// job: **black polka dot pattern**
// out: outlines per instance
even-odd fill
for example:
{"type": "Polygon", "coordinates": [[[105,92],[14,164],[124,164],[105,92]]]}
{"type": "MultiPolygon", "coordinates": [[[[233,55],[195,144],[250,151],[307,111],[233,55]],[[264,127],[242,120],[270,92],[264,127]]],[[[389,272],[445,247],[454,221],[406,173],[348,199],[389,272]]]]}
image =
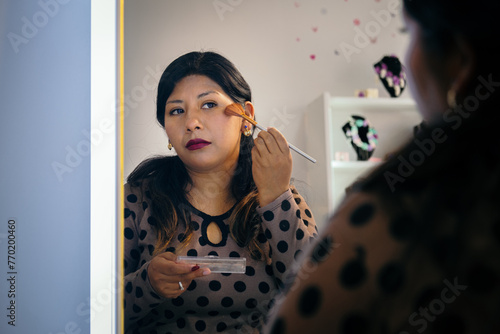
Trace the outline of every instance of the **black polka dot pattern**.
{"type": "Polygon", "coordinates": [[[279,225],[281,231],[286,232],[290,229],[290,224],[288,220],[282,220],[279,225]]]}
{"type": "Polygon", "coordinates": [[[288,243],[286,241],[282,240],[283,241],[278,242],[277,249],[278,247],[279,252],[283,253],[287,252],[288,248],[288,243]]]}
{"type": "Polygon", "coordinates": [[[132,229],[127,227],[126,229],[125,227],[124,234],[125,238],[131,240],[134,238],[134,233],[132,229]]]}
{"type": "Polygon", "coordinates": [[[183,329],[186,325],[186,320],[183,318],[178,318],[176,322],[179,329],[183,329]]]}
{"type": "Polygon", "coordinates": [[[137,201],[138,200],[136,195],[135,194],[131,194],[127,196],[127,201],[131,203],[136,203],[137,201]]]}
{"type": "Polygon", "coordinates": [[[237,311],[233,311],[235,312],[231,312],[230,315],[231,318],[236,319],[240,317],[241,316],[241,312],[237,311]]]}
{"type": "Polygon", "coordinates": [[[246,289],[246,285],[245,283],[241,281],[238,281],[234,283],[234,289],[238,292],[244,292],[246,289]]]}
{"type": "Polygon", "coordinates": [[[364,225],[370,221],[373,217],[375,213],[375,208],[373,204],[369,203],[364,203],[356,208],[352,213],[350,217],[350,223],[354,226],[359,226],[357,227],[364,225]]]}
{"type": "Polygon", "coordinates": [[[221,302],[221,304],[222,306],[227,308],[232,306],[233,304],[234,303],[232,298],[230,297],[224,297],[221,302]]]}
{"type": "Polygon", "coordinates": [[[322,300],[323,299],[321,291],[318,286],[311,286],[304,288],[299,298],[298,309],[299,314],[304,317],[310,317],[315,315],[317,311],[321,308],[322,300]]]}
{"type": "Polygon", "coordinates": [[[200,227],[199,223],[195,222],[197,221],[192,221],[191,223],[191,227],[192,227],[194,231],[198,231],[200,227]]]}
{"type": "Polygon", "coordinates": [[[258,304],[256,299],[252,298],[248,299],[245,303],[245,306],[250,309],[252,309],[258,306],[256,305],[258,304]]]}
{"type": "Polygon", "coordinates": [[[318,263],[324,261],[333,251],[333,238],[329,235],[327,235],[315,245],[311,255],[311,261],[314,263],[318,263]]]}
{"type": "Polygon", "coordinates": [[[397,292],[403,285],[405,281],[405,273],[404,269],[402,265],[397,263],[389,263],[381,268],[378,274],[378,278],[377,279],[378,285],[383,292],[387,294],[391,294],[397,292]]]}
{"type": "Polygon", "coordinates": [[[265,211],[263,215],[263,218],[267,221],[272,221],[274,218],[274,213],[271,211],[265,211]]]}
{"type": "Polygon", "coordinates": [[[286,212],[286,211],[290,210],[291,206],[290,202],[288,200],[284,200],[281,204],[281,209],[286,212]]]}
{"type": "Polygon", "coordinates": [[[259,283],[259,291],[264,294],[267,294],[270,290],[270,286],[266,282],[263,282],[259,283]]]}
{"type": "Polygon", "coordinates": [[[222,332],[226,330],[227,326],[224,322],[221,322],[217,324],[216,328],[217,332],[222,332]]]}
{"type": "Polygon", "coordinates": [[[263,243],[267,242],[267,240],[266,236],[262,233],[260,233],[259,235],[258,233],[257,240],[260,242],[258,243],[263,243]]]}
{"type": "Polygon", "coordinates": [[[209,286],[210,290],[215,291],[219,291],[221,288],[221,284],[220,282],[216,280],[212,280],[211,282],[210,280],[209,286]]]}
{"type": "Polygon", "coordinates": [[[203,296],[199,297],[196,301],[197,305],[199,305],[201,307],[206,307],[209,303],[209,299],[207,297],[203,296]]]}
{"type": "Polygon", "coordinates": [[[170,310],[165,310],[165,311],[164,315],[166,319],[173,319],[175,316],[174,312],[173,312],[170,310]]]}
{"type": "Polygon", "coordinates": [[[196,280],[192,280],[190,284],[187,289],[188,291],[192,291],[195,290],[197,285],[196,280]]]}
{"type": "Polygon", "coordinates": [[[247,265],[245,274],[248,276],[254,276],[255,274],[255,269],[253,267],[249,266],[248,267],[247,265]]]}
{"type": "MultiPolygon", "coordinates": [[[[264,314],[274,303],[273,294],[284,288],[284,283],[295,254],[300,251],[296,245],[306,245],[310,240],[313,221],[305,222],[296,218],[302,216],[307,217],[308,213],[304,210],[305,202],[298,197],[281,199],[273,204],[271,210],[260,211],[261,220],[255,231],[256,238],[264,253],[261,262],[253,260],[245,248],[217,248],[203,239],[202,230],[206,219],[195,213],[188,220],[188,228],[181,226],[164,250],[177,255],[196,256],[216,256],[238,258],[247,257],[245,275],[219,273],[191,280],[185,291],[175,298],[167,298],[151,291],[146,266],[142,267],[135,275],[134,284],[124,285],[128,303],[124,302],[127,321],[134,322],[141,333],[168,333],[187,332],[200,333],[223,332],[239,330],[248,332],[252,327],[261,332],[264,322],[264,314]],[[194,235],[186,245],[181,245],[186,239],[187,230],[194,235]],[[297,210],[297,200],[301,208],[297,210]]],[[[129,206],[125,213],[128,217],[123,231],[125,243],[134,244],[135,249],[130,249],[126,257],[127,273],[132,273],[131,269],[146,265],[153,258],[157,236],[155,227],[159,225],[159,221],[149,214],[154,210],[147,196],[128,195],[125,196],[129,206]],[[132,216],[141,218],[137,221],[131,220],[132,216]]],[[[224,232],[231,233],[228,222],[223,220],[224,232]]],[[[234,245],[234,241],[231,237],[227,240],[234,245]]],[[[131,329],[131,333],[138,332],[131,329]]]]}
{"type": "Polygon", "coordinates": [[[358,258],[347,262],[342,268],[340,274],[340,281],[343,287],[349,289],[353,289],[359,287],[363,283],[364,283],[367,277],[367,270],[364,263],[364,257],[360,254],[364,254],[364,250],[362,251],[358,250],[358,258]]]}
{"type": "Polygon", "coordinates": [[[195,327],[198,332],[203,332],[206,328],[206,323],[203,321],[202,320],[198,320],[195,324],[195,327]]]}
{"type": "Polygon", "coordinates": [[[286,271],[286,266],[283,262],[279,261],[277,261],[276,264],[276,270],[277,268],[278,272],[283,273],[286,271]]]}
{"type": "Polygon", "coordinates": [[[130,256],[135,260],[139,260],[140,258],[140,252],[136,249],[132,249],[130,252],[130,256]]]}
{"type": "Polygon", "coordinates": [[[178,297],[176,298],[171,300],[172,304],[175,306],[182,306],[184,303],[184,299],[182,297],[178,297]]]}

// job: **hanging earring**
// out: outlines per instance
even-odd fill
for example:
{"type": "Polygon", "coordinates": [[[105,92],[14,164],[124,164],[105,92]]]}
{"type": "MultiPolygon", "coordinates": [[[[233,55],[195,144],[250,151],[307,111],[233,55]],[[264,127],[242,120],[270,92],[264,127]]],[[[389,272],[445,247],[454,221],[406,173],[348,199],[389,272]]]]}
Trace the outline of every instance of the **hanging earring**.
{"type": "Polygon", "coordinates": [[[457,107],[456,98],[456,93],[455,89],[451,88],[450,88],[447,93],[447,102],[449,107],[453,109],[457,107]]]}
{"type": "Polygon", "coordinates": [[[248,137],[249,136],[251,135],[251,129],[247,127],[249,126],[245,125],[245,128],[244,135],[248,137]]]}
{"type": "Polygon", "coordinates": [[[169,146],[167,146],[169,150],[172,150],[172,146],[173,147],[170,141],[170,139],[168,145],[169,146]]]}

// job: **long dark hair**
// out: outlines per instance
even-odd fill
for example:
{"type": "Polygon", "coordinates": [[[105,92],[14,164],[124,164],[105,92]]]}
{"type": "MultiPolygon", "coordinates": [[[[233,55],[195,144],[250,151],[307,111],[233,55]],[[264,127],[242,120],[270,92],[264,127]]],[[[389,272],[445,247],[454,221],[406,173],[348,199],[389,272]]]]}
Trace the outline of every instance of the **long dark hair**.
{"type": "MultiPolygon", "coordinates": [[[[192,208],[186,196],[186,188],[193,183],[184,165],[178,156],[165,156],[148,159],[142,162],[128,177],[128,182],[134,186],[142,185],[145,193],[151,202],[151,220],[157,231],[158,240],[155,249],[155,254],[165,250],[172,239],[178,227],[184,225],[186,229],[182,245],[187,244],[192,236],[193,231],[189,218],[192,212],[192,208]]],[[[166,101],[179,81],[190,75],[203,75],[216,82],[233,101],[243,105],[245,101],[252,101],[251,89],[239,71],[228,59],[214,52],[191,52],[181,56],[170,63],[161,76],[158,87],[156,116],[160,125],[164,127],[164,118],[166,101]]],[[[260,218],[255,210],[258,205],[257,196],[257,191],[252,174],[252,163],[251,150],[253,146],[253,138],[242,134],[240,140],[240,152],[235,173],[231,181],[230,188],[233,196],[238,203],[233,209],[229,222],[231,235],[241,247],[247,247],[253,257],[257,259],[264,259],[264,255],[256,240],[260,218]]]]}

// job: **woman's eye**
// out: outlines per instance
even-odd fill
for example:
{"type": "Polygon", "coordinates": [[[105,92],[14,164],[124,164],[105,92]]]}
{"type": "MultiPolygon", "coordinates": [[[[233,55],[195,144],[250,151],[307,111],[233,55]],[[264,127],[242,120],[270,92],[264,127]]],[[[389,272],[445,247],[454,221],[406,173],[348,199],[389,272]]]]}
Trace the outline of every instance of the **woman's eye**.
{"type": "Polygon", "coordinates": [[[170,111],[169,114],[172,115],[176,115],[180,114],[184,112],[182,109],[174,109],[170,111]]]}
{"type": "Polygon", "coordinates": [[[202,107],[204,109],[208,109],[213,108],[217,106],[217,104],[213,102],[206,102],[208,103],[204,103],[202,107]]]}

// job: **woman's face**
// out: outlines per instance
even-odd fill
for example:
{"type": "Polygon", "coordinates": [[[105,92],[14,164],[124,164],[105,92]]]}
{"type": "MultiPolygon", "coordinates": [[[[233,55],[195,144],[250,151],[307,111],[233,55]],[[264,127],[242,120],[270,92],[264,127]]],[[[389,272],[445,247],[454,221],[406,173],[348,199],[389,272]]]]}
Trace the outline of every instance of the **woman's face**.
{"type": "Polygon", "coordinates": [[[243,118],[228,116],[224,113],[225,107],[234,102],[218,84],[205,76],[199,75],[190,75],[178,82],[166,103],[165,110],[165,130],[171,143],[189,171],[193,172],[228,171],[236,165],[239,154],[240,139],[243,128],[243,118]]]}
{"type": "Polygon", "coordinates": [[[424,119],[429,120],[437,117],[446,111],[448,107],[446,97],[446,91],[442,86],[438,80],[438,74],[431,70],[431,66],[430,61],[432,57],[427,53],[424,47],[423,42],[422,30],[418,22],[414,20],[403,10],[405,22],[410,35],[410,42],[406,53],[405,60],[406,68],[409,70],[407,74],[409,88],[424,119]]]}

